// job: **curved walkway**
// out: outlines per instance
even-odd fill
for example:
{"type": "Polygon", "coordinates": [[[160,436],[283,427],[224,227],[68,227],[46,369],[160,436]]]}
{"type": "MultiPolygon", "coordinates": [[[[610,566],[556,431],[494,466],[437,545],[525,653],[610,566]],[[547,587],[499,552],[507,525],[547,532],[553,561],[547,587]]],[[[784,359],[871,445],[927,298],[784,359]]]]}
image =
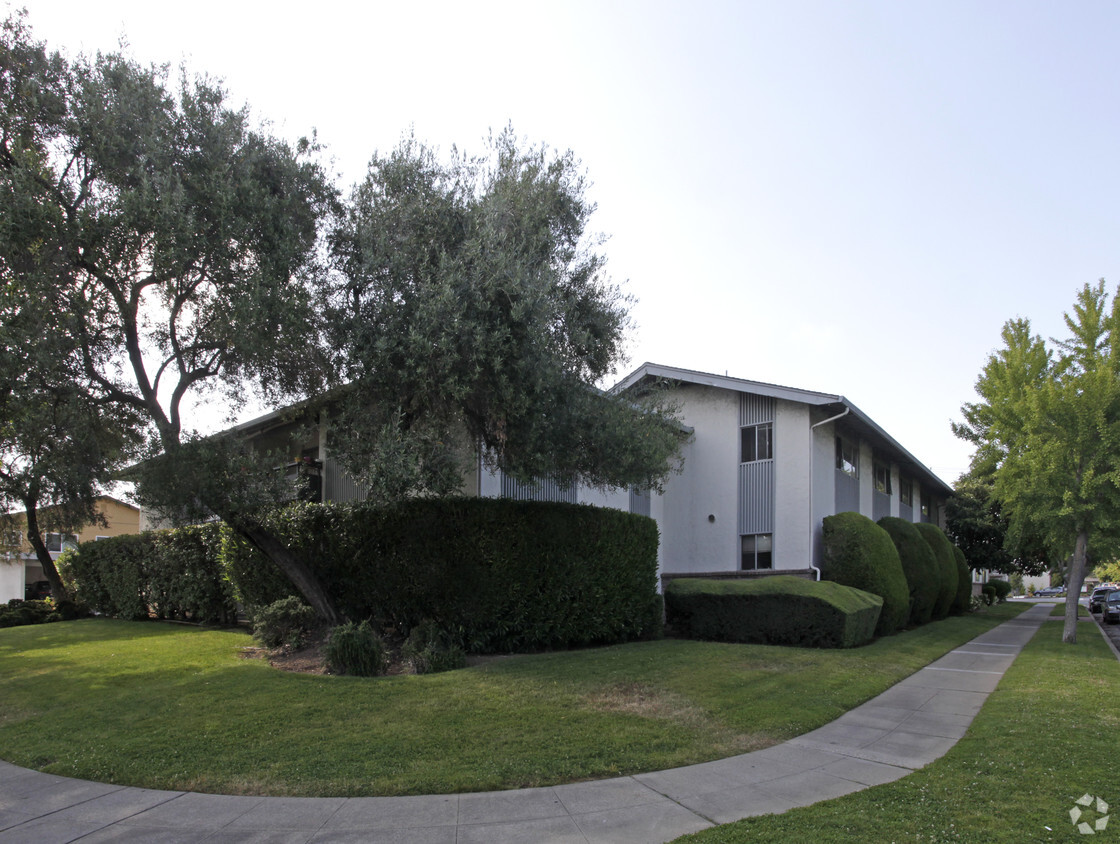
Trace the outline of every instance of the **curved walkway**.
{"type": "Polygon", "coordinates": [[[754,815],[777,813],[896,780],[942,756],[963,734],[1008,667],[1049,614],[1054,604],[1040,604],[956,649],[824,727],[768,749],[713,762],[628,777],[525,790],[426,796],[350,798],[284,798],[169,792],[88,782],[35,772],[0,762],[0,843],[115,842],[167,843],[208,842],[287,844],[335,842],[411,844],[501,844],[505,842],[597,842],[651,844],[754,815]]]}

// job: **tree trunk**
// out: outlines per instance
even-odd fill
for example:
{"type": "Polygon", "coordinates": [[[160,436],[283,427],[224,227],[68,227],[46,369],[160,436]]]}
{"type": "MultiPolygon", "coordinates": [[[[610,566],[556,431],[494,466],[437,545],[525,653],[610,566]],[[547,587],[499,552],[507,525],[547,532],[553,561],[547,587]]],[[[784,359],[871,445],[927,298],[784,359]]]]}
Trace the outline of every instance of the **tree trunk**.
{"type": "Polygon", "coordinates": [[[1070,563],[1066,585],[1067,591],[1063,632],[1063,642],[1070,644],[1076,643],[1080,593],[1084,581],[1088,539],[1088,532],[1083,529],[1078,534],[1076,539],[1074,553],[1070,563]]]}
{"type": "Polygon", "coordinates": [[[53,598],[57,602],[69,597],[40,532],[37,519],[37,511],[35,502],[25,502],[28,539],[50,585],[53,598]]]}
{"type": "Polygon", "coordinates": [[[319,617],[329,626],[337,626],[346,620],[334,601],[307,564],[272,533],[250,519],[232,516],[222,517],[235,532],[263,554],[285,574],[308,601],[319,617]]]}

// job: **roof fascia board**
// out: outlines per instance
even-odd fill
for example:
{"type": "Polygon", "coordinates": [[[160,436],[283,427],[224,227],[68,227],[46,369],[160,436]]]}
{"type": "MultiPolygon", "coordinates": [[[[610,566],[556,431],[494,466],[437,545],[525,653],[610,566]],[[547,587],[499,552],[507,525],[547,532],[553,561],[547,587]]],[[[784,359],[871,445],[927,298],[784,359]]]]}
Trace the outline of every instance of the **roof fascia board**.
{"type": "Polygon", "coordinates": [[[610,390],[615,393],[624,391],[639,383],[644,377],[653,377],[721,388],[741,392],[745,392],[818,406],[836,403],[844,400],[841,396],[724,376],[649,363],[645,363],[610,390]]]}

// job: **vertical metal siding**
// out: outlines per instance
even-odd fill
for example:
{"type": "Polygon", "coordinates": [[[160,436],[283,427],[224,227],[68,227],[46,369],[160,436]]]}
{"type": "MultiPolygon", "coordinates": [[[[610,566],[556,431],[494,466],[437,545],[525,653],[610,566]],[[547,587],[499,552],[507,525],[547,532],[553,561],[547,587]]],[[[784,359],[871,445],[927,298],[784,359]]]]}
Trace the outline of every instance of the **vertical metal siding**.
{"type": "Polygon", "coordinates": [[[851,476],[840,470],[835,470],[835,513],[848,512],[848,511],[859,512],[860,508],[860,502],[859,479],[851,476]]]}
{"type": "Polygon", "coordinates": [[[774,460],[764,460],[739,465],[739,534],[743,535],[772,533],[774,521],[774,460]]]}
{"type": "Polygon", "coordinates": [[[891,496],[883,493],[877,490],[873,492],[873,506],[872,519],[877,522],[880,519],[890,515],[891,505],[891,496]]]}
{"type": "MultiPolygon", "coordinates": [[[[738,500],[739,504],[738,521],[740,535],[771,534],[774,528],[774,459],[768,459],[739,464],[738,500]]],[[[775,402],[773,398],[740,392],[739,425],[743,427],[773,422],[775,415],[775,402]]]]}
{"type": "Polygon", "coordinates": [[[339,463],[328,456],[325,463],[324,501],[331,501],[341,503],[366,500],[368,494],[368,486],[357,483],[347,474],[339,463]]]}
{"type": "Polygon", "coordinates": [[[501,476],[501,497],[522,501],[544,501],[578,503],[578,492],[575,485],[564,486],[552,479],[536,479],[530,483],[525,483],[508,476],[503,472],[501,476]]]}
{"type": "Polygon", "coordinates": [[[649,517],[651,510],[651,498],[649,488],[644,489],[636,487],[631,487],[629,499],[629,512],[649,517]]]}
{"type": "Polygon", "coordinates": [[[740,393],[740,427],[760,424],[774,421],[775,411],[775,403],[773,397],[766,397],[745,393],[740,393]]]}

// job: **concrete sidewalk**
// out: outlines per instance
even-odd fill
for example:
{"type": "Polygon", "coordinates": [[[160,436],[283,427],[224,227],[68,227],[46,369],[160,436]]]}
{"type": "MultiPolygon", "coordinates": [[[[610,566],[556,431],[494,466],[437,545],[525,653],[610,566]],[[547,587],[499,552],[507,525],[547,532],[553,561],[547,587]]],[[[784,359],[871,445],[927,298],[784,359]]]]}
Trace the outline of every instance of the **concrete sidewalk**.
{"type": "Polygon", "coordinates": [[[1053,604],[1039,604],[957,649],[822,728],[775,747],[714,762],[641,775],[537,789],[451,795],[355,798],[283,798],[228,796],[151,790],[93,783],[30,771],[0,762],[0,842],[50,844],[69,842],[257,842],[264,844],[338,842],[402,844],[501,844],[505,842],[630,842],[650,844],[750,816],[782,812],[901,778],[942,756],[961,737],[1014,658],[1047,617],[1053,604]]]}

